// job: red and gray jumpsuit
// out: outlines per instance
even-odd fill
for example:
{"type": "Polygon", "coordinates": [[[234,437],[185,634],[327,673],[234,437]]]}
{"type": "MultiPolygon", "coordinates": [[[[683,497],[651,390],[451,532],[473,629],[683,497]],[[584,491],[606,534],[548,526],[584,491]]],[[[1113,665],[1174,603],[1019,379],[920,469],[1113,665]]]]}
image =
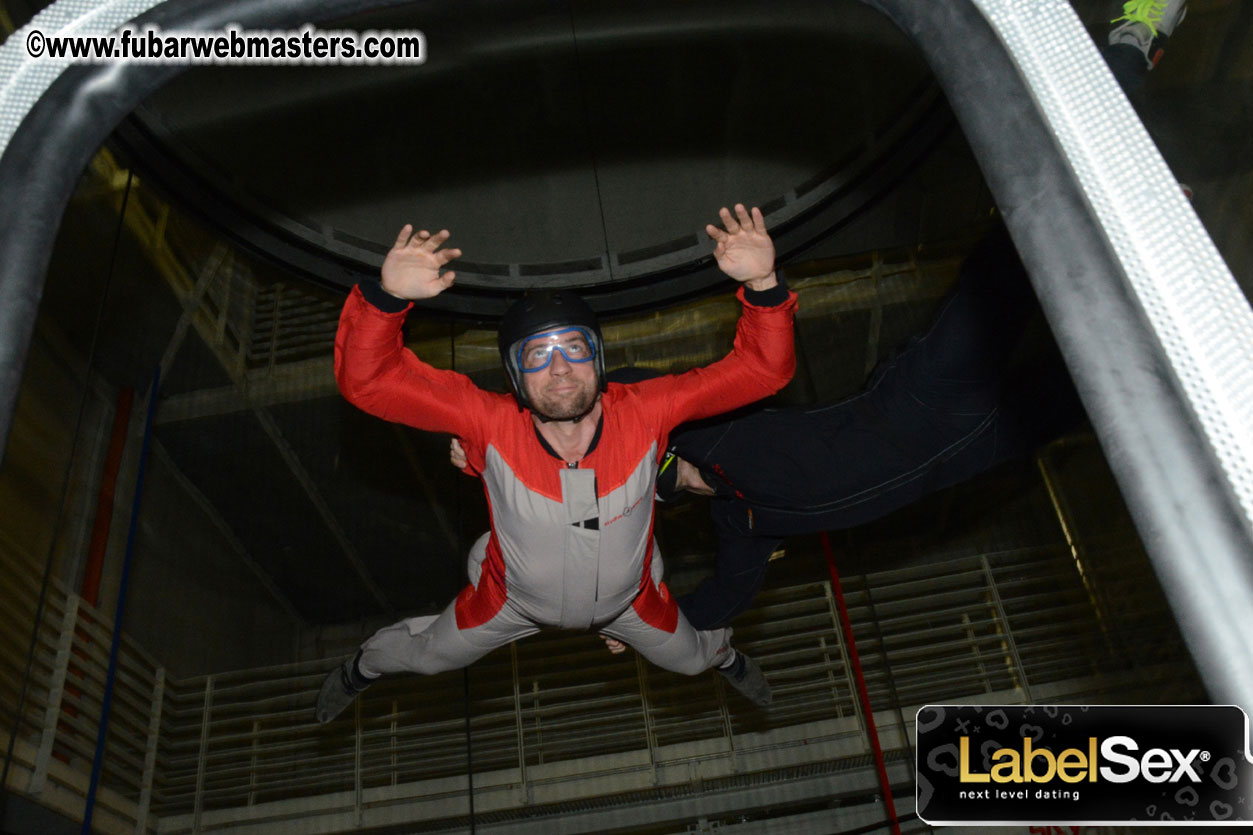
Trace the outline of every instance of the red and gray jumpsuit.
{"type": "Polygon", "coordinates": [[[654,487],[658,463],[671,429],[680,423],[734,409],[776,392],[791,379],[795,365],[792,324],[796,296],[780,287],[758,293],[741,287],[742,312],[731,354],[708,366],[631,385],[610,384],[602,396],[603,415],[596,442],[577,466],[570,466],[545,449],[529,411],[520,409],[512,396],[480,390],[466,375],[429,366],[404,347],[401,327],[409,307],[390,313],[371,303],[357,286],[342,311],[335,347],[335,373],[341,391],[353,405],[386,420],[461,436],[471,469],[481,474],[492,526],[477,584],[467,586],[440,616],[408,620],[380,630],[364,644],[360,667],[367,676],[406,671],[432,674],[469,665],[490,651],[546,627],[597,630],[626,642],[659,667],[693,676],[720,662],[729,651],[730,629],[698,632],[687,623],[665,585],[651,578],[654,487]]]}

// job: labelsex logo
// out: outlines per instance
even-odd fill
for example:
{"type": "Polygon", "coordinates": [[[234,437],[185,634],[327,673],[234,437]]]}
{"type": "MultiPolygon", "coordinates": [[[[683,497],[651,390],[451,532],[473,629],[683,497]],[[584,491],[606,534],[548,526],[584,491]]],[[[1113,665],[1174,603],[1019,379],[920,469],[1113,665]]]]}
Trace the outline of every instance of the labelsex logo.
{"type": "Polygon", "coordinates": [[[1098,744],[1097,737],[1089,737],[1086,752],[1076,748],[1068,748],[1055,755],[1047,749],[1033,747],[1031,738],[1024,738],[1021,752],[1011,748],[1001,748],[992,753],[990,759],[995,763],[988,772],[972,772],[969,761],[969,737],[960,737],[960,782],[965,783],[1045,783],[1057,778],[1066,783],[1097,782],[1098,778],[1114,783],[1129,783],[1141,777],[1151,783],[1177,783],[1185,778],[1194,784],[1202,781],[1194,766],[1195,761],[1207,762],[1211,757],[1208,751],[1193,748],[1185,753],[1178,749],[1151,748],[1136,756],[1131,753],[1140,751],[1138,743],[1131,736],[1110,736],[1098,744]],[[1102,765],[1106,760],[1113,765],[1102,765]]]}

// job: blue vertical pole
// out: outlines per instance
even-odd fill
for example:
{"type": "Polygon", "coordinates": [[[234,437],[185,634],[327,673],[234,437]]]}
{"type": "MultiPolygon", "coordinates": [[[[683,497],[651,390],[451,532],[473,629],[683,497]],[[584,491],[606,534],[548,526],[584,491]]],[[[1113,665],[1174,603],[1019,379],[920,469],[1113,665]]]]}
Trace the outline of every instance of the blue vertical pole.
{"type": "Polygon", "coordinates": [[[160,381],[160,367],[154,370],[145,422],[124,559],[114,616],[111,646],[95,752],[81,831],[81,835],[90,835],[95,802],[103,762],[106,737],[120,645],[121,631],[130,568],[138,524],[139,508],[160,381]]]}

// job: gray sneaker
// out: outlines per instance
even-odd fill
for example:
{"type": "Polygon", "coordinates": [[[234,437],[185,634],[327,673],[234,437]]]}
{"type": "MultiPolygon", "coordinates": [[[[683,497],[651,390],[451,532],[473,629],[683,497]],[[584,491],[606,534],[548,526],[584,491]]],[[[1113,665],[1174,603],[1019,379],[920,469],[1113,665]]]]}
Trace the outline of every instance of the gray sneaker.
{"type": "Polygon", "coordinates": [[[1111,24],[1118,24],[1110,31],[1108,41],[1110,45],[1127,44],[1139,50],[1144,56],[1149,69],[1155,67],[1162,55],[1168,39],[1185,17],[1188,4],[1187,0],[1127,0],[1123,5],[1123,12],[1121,16],[1112,20],[1111,24]]]}
{"type": "Polygon", "coordinates": [[[717,667],[718,672],[725,677],[728,682],[746,698],[758,706],[768,706],[772,700],[771,687],[756,662],[742,652],[737,651],[735,661],[727,668],[717,667]]]}
{"type": "Polygon", "coordinates": [[[363,691],[373,682],[356,672],[356,661],[361,656],[359,652],[358,655],[332,670],[327,676],[322,685],[317,700],[315,715],[318,722],[324,724],[334,719],[363,691]]]}

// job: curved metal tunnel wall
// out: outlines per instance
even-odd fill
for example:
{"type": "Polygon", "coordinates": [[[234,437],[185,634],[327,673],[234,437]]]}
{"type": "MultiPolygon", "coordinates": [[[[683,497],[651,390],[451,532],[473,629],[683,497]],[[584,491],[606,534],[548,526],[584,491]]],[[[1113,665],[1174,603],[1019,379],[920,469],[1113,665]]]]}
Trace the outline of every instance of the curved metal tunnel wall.
{"type": "MultiPolygon", "coordinates": [[[[1084,147],[1085,134],[1057,136],[1068,90],[1051,88],[1051,72],[1069,60],[1092,71],[1096,99],[1117,95],[1094,53],[1023,43],[1024,32],[1039,33],[1040,25],[1031,13],[997,2],[925,4],[869,0],[916,40],[949,96],[1029,268],[1036,288],[1214,701],[1253,706],[1253,651],[1243,642],[1253,616],[1253,588],[1247,556],[1253,552],[1247,492],[1249,473],[1241,441],[1250,435],[1242,389],[1206,400],[1175,355],[1178,340],[1153,332],[1154,309],[1135,277],[1158,270],[1188,271],[1191,263],[1214,286],[1213,305],[1230,299],[1230,279],[1200,226],[1180,202],[1168,171],[1154,169],[1171,224],[1157,264],[1125,263],[1127,227],[1136,225],[1116,187],[1093,179],[1091,166],[1122,164],[1104,157],[1099,141],[1084,147]],[[1058,57],[1052,65],[1038,53],[1051,51],[1058,57]]],[[[77,174],[106,133],[145,95],[180,69],[73,67],[61,74],[11,136],[0,164],[0,244],[7,256],[0,270],[0,367],[3,371],[0,430],[7,437],[52,239],[77,174]]],[[[233,3],[206,11],[177,1],[158,5],[151,14],[167,27],[212,28],[230,21],[256,27],[298,25],[308,14],[305,3],[233,3]]],[[[1221,374],[1205,373],[1207,346],[1196,347],[1201,374],[1217,387],[1247,379],[1248,344],[1226,353],[1231,363],[1221,374]]],[[[1249,332],[1247,302],[1217,316],[1232,335],[1249,332]]],[[[318,15],[334,16],[381,5],[377,2],[317,4],[318,15]]],[[[1128,109],[1112,107],[1109,119],[1131,119],[1128,109]]],[[[1133,141],[1148,143],[1142,131],[1129,130],[1133,141]]]]}

